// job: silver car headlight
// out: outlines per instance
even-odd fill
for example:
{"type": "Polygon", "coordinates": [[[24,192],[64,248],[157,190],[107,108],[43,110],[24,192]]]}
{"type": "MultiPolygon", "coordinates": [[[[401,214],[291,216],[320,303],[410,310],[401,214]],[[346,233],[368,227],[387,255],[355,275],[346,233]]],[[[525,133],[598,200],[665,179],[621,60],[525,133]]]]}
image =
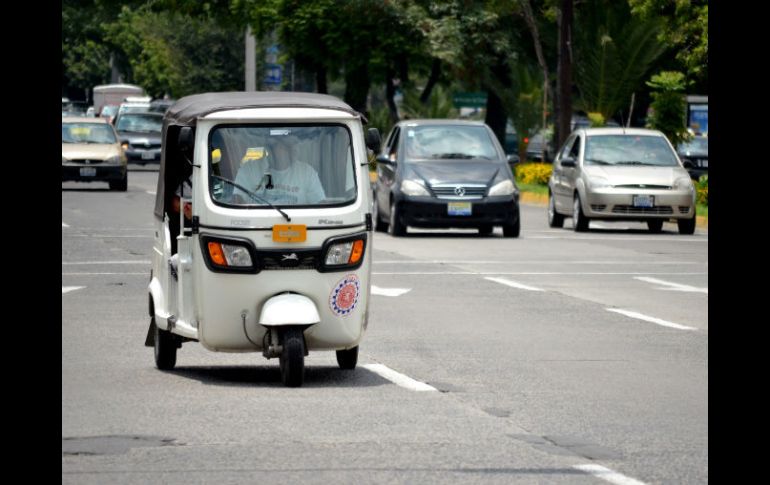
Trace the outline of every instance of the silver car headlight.
{"type": "Polygon", "coordinates": [[[586,179],[589,186],[594,189],[607,188],[612,186],[607,178],[599,176],[590,176],[586,179]]]}
{"type": "Polygon", "coordinates": [[[502,196],[511,195],[516,192],[516,188],[511,180],[505,180],[501,182],[494,185],[489,191],[489,196],[502,196]]]}
{"type": "Polygon", "coordinates": [[[674,188],[679,190],[684,189],[689,189],[690,191],[694,191],[694,185],[689,177],[680,177],[675,180],[674,184],[674,188]]]}
{"type": "Polygon", "coordinates": [[[409,196],[429,196],[430,194],[426,188],[421,184],[415,181],[411,180],[403,180],[400,189],[403,194],[409,196]]]}
{"type": "Polygon", "coordinates": [[[105,160],[104,164],[119,164],[121,163],[121,159],[119,155],[116,155],[105,160]]]}

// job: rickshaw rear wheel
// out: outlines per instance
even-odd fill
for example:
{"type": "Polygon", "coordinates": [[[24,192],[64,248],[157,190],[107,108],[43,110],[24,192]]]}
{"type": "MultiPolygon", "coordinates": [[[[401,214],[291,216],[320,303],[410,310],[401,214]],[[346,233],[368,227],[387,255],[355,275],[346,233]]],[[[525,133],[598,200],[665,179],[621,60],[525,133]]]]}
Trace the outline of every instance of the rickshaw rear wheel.
{"type": "Polygon", "coordinates": [[[163,370],[172,370],[175,366],[176,362],[177,344],[172,333],[161,329],[156,325],[153,317],[152,323],[154,328],[154,350],[155,362],[158,369],[163,370]]]}
{"type": "Polygon", "coordinates": [[[340,350],[336,351],[336,356],[338,364],[341,369],[350,370],[356,369],[357,362],[359,350],[359,345],[350,349],[340,350]]]}
{"type": "Polygon", "coordinates": [[[304,364],[305,347],[302,329],[289,327],[284,330],[282,336],[282,349],[279,361],[282,379],[283,384],[288,387],[298,387],[302,385],[304,380],[304,364]]]}

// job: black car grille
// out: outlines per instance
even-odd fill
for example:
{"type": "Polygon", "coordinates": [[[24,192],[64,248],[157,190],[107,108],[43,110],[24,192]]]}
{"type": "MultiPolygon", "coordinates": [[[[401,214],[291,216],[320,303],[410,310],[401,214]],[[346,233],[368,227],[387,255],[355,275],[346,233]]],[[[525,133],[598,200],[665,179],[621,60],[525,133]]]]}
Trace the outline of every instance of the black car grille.
{"type": "Polygon", "coordinates": [[[129,142],[129,146],[132,148],[139,149],[160,149],[161,145],[160,143],[153,143],[155,142],[147,143],[139,143],[129,142]]]}
{"type": "Polygon", "coordinates": [[[260,269],[265,270],[315,270],[320,266],[321,252],[318,248],[311,250],[262,250],[257,252],[257,258],[260,269]]]}
{"type": "Polygon", "coordinates": [[[447,184],[445,185],[435,185],[431,186],[431,189],[437,198],[461,200],[466,199],[479,199],[485,196],[487,189],[486,185],[447,184]]]}
{"type": "Polygon", "coordinates": [[[612,209],[612,213],[617,214],[621,214],[642,215],[646,214],[655,215],[662,215],[673,214],[673,210],[671,206],[642,207],[635,207],[628,205],[615,205],[612,209]]]}
{"type": "Polygon", "coordinates": [[[73,163],[86,164],[99,164],[104,162],[104,160],[102,159],[72,159],[69,161],[73,163]]]}
{"type": "Polygon", "coordinates": [[[606,209],[606,205],[601,204],[592,204],[591,207],[592,210],[598,212],[604,211],[606,209]]]}
{"type": "Polygon", "coordinates": [[[689,206],[679,206],[679,211],[684,214],[688,213],[690,208],[689,206]]]}

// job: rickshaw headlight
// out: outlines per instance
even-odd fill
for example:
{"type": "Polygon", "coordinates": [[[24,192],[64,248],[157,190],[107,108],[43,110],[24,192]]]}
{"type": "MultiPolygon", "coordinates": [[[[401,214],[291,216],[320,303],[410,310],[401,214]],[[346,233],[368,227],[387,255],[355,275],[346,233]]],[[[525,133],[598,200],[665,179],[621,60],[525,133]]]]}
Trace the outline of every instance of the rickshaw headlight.
{"type": "Polygon", "coordinates": [[[252,267],[253,263],[248,248],[239,245],[227,244],[214,241],[211,241],[207,244],[211,261],[218,266],[239,268],[252,267]]]}
{"type": "Polygon", "coordinates": [[[357,267],[362,263],[365,248],[366,234],[345,237],[344,239],[327,241],[325,247],[323,263],[321,271],[332,271],[338,269],[343,269],[357,267]]]}

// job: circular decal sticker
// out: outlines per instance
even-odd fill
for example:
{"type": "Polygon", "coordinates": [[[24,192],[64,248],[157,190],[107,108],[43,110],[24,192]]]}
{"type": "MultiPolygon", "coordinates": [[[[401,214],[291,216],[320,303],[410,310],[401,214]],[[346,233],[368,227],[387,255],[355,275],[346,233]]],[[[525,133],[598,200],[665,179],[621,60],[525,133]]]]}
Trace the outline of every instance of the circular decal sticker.
{"type": "Polygon", "coordinates": [[[347,316],[354,310],[357,304],[360,292],[360,283],[359,278],[355,275],[351,274],[339,281],[330,295],[329,301],[332,311],[339,316],[347,316]]]}

